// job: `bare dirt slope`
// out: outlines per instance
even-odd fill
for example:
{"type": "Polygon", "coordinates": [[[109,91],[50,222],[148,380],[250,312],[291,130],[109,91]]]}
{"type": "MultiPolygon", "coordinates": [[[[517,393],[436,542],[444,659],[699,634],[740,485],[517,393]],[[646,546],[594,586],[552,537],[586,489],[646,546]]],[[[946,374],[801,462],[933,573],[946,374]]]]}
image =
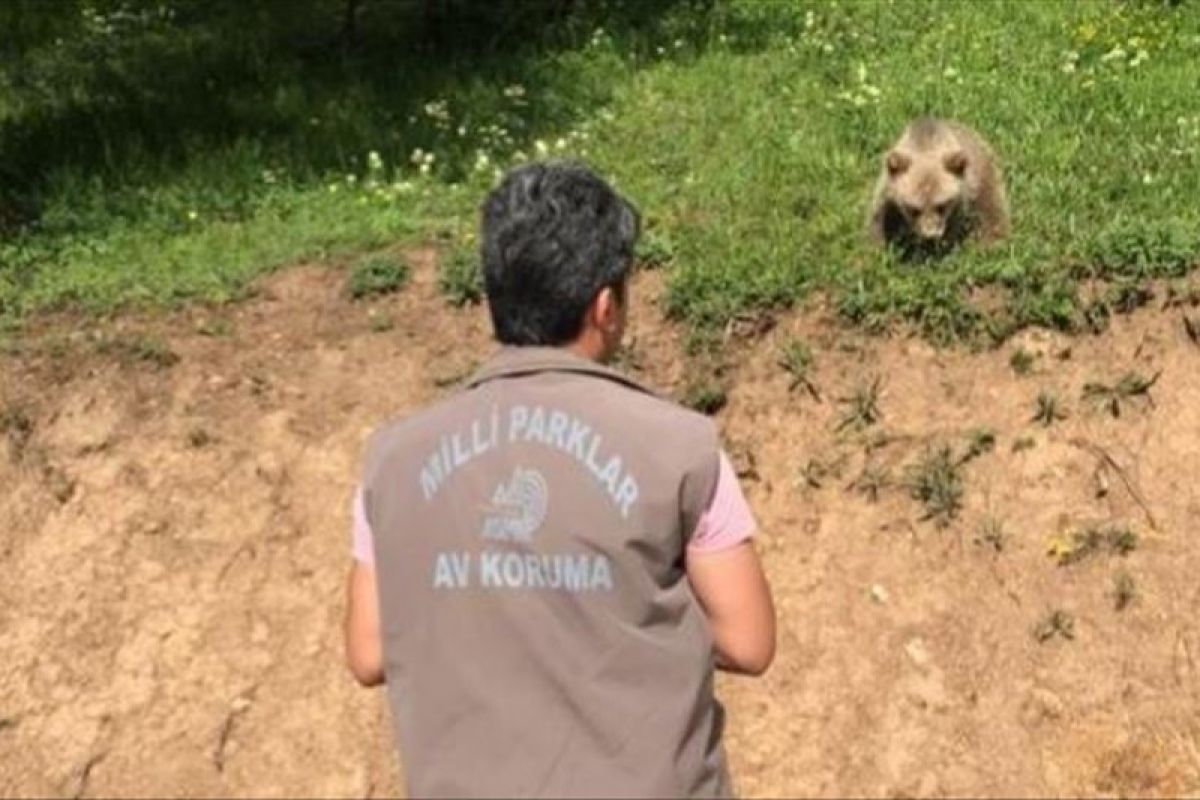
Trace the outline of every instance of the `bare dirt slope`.
{"type": "MultiPolygon", "coordinates": [[[[755,342],[732,342],[730,404],[719,416],[754,505],[781,618],[780,657],[765,680],[720,683],[730,711],[729,748],[740,789],[746,795],[1195,795],[1200,792],[1200,369],[1200,350],[1185,337],[1177,313],[1140,312],[1097,339],[1029,333],[994,353],[940,352],[915,339],[871,339],[840,328],[818,309],[785,319],[755,342]],[[947,443],[957,463],[980,427],[994,434],[994,448],[960,464],[963,510],[941,527],[904,485],[912,465],[947,443]],[[1149,395],[1122,402],[1119,417],[1080,400],[1085,382],[1115,382],[1128,370],[1162,374],[1149,395]],[[820,402],[790,384],[776,360],[780,343],[797,334],[815,344],[820,402]],[[862,431],[839,426],[847,407],[837,401],[877,374],[882,377],[881,420],[862,431]],[[1069,416],[1045,428],[1030,421],[1041,390],[1056,389],[1069,416]],[[1082,549],[1072,533],[1124,525],[1138,538],[1131,552],[1115,552],[1110,530],[1082,549]],[[1016,377],[1008,359],[1018,345],[1040,354],[1029,377],[1016,377]],[[1129,603],[1116,610],[1119,578],[1129,603]]],[[[490,348],[484,311],[447,309],[435,293],[431,252],[416,252],[414,284],[391,299],[355,304],[344,299],[341,272],[299,267],[268,280],[257,297],[232,308],[123,319],[75,332],[61,319],[25,339],[25,352],[0,357],[0,613],[0,795],[379,795],[401,787],[382,696],[353,687],[341,661],[342,580],[348,561],[348,506],[365,437],[383,418],[413,410],[449,389],[490,348]],[[152,345],[147,332],[162,337],[179,360],[152,345]]],[[[635,364],[661,389],[678,392],[687,376],[679,333],[654,306],[661,281],[649,274],[636,285],[635,364]]]]}

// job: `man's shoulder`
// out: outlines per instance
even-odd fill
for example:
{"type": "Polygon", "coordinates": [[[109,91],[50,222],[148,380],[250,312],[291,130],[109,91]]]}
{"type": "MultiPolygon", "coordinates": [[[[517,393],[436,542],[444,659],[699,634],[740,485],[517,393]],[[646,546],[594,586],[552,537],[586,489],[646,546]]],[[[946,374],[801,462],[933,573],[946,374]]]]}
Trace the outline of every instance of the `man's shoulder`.
{"type": "MultiPolygon", "coordinates": [[[[609,390],[614,401],[611,406],[615,413],[620,413],[630,426],[644,428],[648,434],[664,444],[680,441],[690,442],[706,448],[716,448],[718,440],[717,426],[712,418],[680,404],[667,396],[648,390],[640,390],[631,386],[613,383],[609,390]]],[[[603,398],[598,398],[607,406],[603,398]]]]}

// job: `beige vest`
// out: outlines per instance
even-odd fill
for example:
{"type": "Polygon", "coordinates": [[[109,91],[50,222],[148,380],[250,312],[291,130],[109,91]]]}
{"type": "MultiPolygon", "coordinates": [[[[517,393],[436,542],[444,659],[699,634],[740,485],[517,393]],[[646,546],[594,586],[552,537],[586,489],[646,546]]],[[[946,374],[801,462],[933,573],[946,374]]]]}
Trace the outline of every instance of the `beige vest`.
{"type": "Polygon", "coordinates": [[[712,421],[658,398],[620,374],[555,348],[512,348],[501,351],[456,395],[426,411],[377,431],[369,446],[364,497],[374,535],[387,685],[410,794],[417,796],[591,797],[722,796],[731,794],[721,740],[724,712],[714,697],[712,643],[705,619],[685,577],[682,559],[687,540],[715,490],[719,444],[712,421]]]}

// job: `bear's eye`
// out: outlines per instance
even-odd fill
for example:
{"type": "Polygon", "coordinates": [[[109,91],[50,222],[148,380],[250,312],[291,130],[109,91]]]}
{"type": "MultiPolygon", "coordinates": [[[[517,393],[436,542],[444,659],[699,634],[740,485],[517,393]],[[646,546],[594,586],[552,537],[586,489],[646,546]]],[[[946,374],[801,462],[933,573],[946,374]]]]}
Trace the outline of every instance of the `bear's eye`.
{"type": "Polygon", "coordinates": [[[935,205],[936,212],[940,215],[945,215],[951,207],[951,201],[945,201],[935,205]]]}
{"type": "Polygon", "coordinates": [[[911,217],[915,217],[920,215],[922,210],[920,206],[912,204],[905,204],[904,209],[905,207],[906,214],[911,217]]]}

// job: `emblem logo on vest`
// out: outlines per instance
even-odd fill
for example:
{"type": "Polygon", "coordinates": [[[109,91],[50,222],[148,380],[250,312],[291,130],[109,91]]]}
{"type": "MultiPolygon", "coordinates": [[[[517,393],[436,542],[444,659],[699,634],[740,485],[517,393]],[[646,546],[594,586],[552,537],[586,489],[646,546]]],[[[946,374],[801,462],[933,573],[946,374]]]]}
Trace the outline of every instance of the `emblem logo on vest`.
{"type": "Polygon", "coordinates": [[[475,586],[487,590],[560,590],[574,593],[614,590],[613,567],[607,555],[600,553],[530,552],[534,536],[546,521],[549,507],[549,488],[545,478],[539,470],[516,466],[509,478],[498,485],[492,494],[490,502],[483,505],[482,539],[503,544],[497,549],[487,546],[480,552],[437,552],[433,566],[432,584],[434,589],[455,590],[475,586]]]}
{"type": "Polygon", "coordinates": [[[545,479],[539,471],[517,466],[507,483],[498,485],[492,497],[491,503],[485,506],[482,536],[486,539],[527,543],[532,541],[533,535],[543,524],[547,515],[549,500],[548,486],[545,479]]]}

